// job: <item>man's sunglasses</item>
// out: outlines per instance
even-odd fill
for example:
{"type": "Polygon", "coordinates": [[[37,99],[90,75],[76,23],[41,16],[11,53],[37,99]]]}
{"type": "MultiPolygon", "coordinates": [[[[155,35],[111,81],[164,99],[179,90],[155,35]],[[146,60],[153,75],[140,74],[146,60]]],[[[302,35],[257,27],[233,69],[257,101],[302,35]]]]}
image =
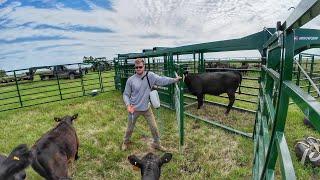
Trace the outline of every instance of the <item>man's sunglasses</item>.
{"type": "Polygon", "coordinates": [[[142,66],[135,66],[135,69],[142,69],[144,67],[142,66]]]}

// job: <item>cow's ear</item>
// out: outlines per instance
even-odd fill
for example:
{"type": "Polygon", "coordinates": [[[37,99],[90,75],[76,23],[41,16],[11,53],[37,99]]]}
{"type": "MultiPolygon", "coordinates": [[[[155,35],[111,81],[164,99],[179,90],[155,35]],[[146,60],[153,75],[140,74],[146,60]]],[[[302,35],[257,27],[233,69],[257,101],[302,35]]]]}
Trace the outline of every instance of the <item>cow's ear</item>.
{"type": "Polygon", "coordinates": [[[56,122],[60,122],[62,120],[60,118],[56,117],[54,117],[54,119],[56,122]]]}
{"type": "Polygon", "coordinates": [[[172,159],[172,154],[170,153],[165,153],[160,159],[160,165],[164,165],[162,164],[167,163],[172,159]]]}
{"type": "Polygon", "coordinates": [[[75,113],[72,117],[72,120],[76,119],[78,116],[78,112],[76,115],[75,113]]]}
{"type": "Polygon", "coordinates": [[[140,159],[134,155],[130,155],[129,157],[128,155],[128,159],[131,164],[137,167],[141,168],[142,167],[142,163],[140,159]]]}

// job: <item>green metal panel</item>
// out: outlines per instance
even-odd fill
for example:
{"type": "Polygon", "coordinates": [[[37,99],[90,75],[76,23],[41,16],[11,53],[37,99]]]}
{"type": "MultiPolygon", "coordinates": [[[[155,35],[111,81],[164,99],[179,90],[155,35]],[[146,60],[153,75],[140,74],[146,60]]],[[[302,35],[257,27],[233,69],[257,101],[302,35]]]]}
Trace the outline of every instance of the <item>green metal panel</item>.
{"type": "Polygon", "coordinates": [[[294,83],[289,81],[285,81],[287,82],[284,82],[284,87],[285,91],[293,100],[299,107],[310,120],[317,130],[320,131],[320,121],[319,123],[320,115],[320,105],[318,101],[310,95],[305,92],[300,88],[298,86],[294,85],[294,83]]]}
{"type": "Polygon", "coordinates": [[[307,49],[314,48],[319,48],[320,46],[320,30],[312,29],[296,29],[295,31],[294,29],[295,35],[294,39],[295,47],[295,55],[307,49]]]}
{"type": "MultiPolygon", "coordinates": [[[[259,32],[242,38],[229,40],[220,41],[204,43],[190,45],[178,47],[161,49],[156,51],[151,52],[139,53],[135,53],[123,54],[120,56],[125,56],[129,58],[148,57],[150,57],[161,56],[165,54],[172,53],[173,55],[178,54],[191,54],[194,52],[219,52],[224,51],[247,50],[258,50],[262,49],[262,45],[264,44],[266,39],[268,39],[271,35],[267,32],[263,30],[259,32]]],[[[273,33],[276,30],[271,28],[267,29],[273,33]]]]}
{"type": "Polygon", "coordinates": [[[284,29],[289,29],[289,30],[298,28],[302,26],[314,18],[319,15],[320,11],[320,1],[318,0],[302,0],[295,9],[292,13],[287,19],[283,25],[282,25],[284,29]]]}

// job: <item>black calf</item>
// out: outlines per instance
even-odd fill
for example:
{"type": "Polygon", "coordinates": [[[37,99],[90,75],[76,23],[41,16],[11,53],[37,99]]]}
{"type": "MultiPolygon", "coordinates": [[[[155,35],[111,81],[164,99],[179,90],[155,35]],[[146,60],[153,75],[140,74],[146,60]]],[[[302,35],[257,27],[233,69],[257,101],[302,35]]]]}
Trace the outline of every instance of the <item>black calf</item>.
{"type": "Polygon", "coordinates": [[[32,159],[32,155],[28,148],[26,144],[22,144],[18,146],[10,153],[11,154],[7,157],[2,155],[0,155],[0,179],[3,180],[22,180],[26,178],[26,174],[24,170],[26,167],[30,165],[32,159]]]}
{"type": "Polygon", "coordinates": [[[130,155],[128,158],[129,162],[133,165],[141,169],[142,180],[158,180],[160,177],[161,171],[161,167],[164,163],[168,163],[172,158],[172,154],[170,153],[165,153],[161,158],[158,156],[152,153],[149,153],[146,155],[141,159],[140,159],[134,155],[130,155]]]}

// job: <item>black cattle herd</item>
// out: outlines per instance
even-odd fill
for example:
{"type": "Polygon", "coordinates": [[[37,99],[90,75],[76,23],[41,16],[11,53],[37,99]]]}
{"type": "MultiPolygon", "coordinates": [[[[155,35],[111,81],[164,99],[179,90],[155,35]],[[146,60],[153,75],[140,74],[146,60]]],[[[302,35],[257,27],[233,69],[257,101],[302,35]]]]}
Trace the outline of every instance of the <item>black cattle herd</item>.
{"type": "MultiPolygon", "coordinates": [[[[52,129],[43,135],[29,150],[27,146],[23,144],[19,145],[12,151],[8,157],[4,156],[0,156],[0,180],[5,179],[11,180],[25,179],[26,175],[24,169],[31,164],[32,168],[41,176],[48,180],[69,179],[68,174],[68,165],[79,158],[78,154],[79,144],[79,140],[77,136],[75,128],[73,126],[73,122],[77,119],[78,115],[76,114],[72,116],[65,116],[61,118],[55,118],[55,121],[59,123],[52,129]]],[[[235,95],[237,88],[239,88],[243,76],[238,71],[208,72],[200,74],[192,74],[185,71],[184,76],[185,76],[184,80],[189,92],[197,97],[198,103],[198,110],[203,104],[204,94],[219,95],[223,93],[227,93],[229,100],[229,104],[225,113],[228,114],[235,100],[235,95]]],[[[128,158],[129,162],[136,167],[140,168],[142,179],[149,180],[159,179],[161,171],[161,167],[164,163],[168,163],[172,157],[172,153],[165,153],[161,158],[153,153],[149,153],[140,159],[134,155],[130,155],[128,158]]]]}

